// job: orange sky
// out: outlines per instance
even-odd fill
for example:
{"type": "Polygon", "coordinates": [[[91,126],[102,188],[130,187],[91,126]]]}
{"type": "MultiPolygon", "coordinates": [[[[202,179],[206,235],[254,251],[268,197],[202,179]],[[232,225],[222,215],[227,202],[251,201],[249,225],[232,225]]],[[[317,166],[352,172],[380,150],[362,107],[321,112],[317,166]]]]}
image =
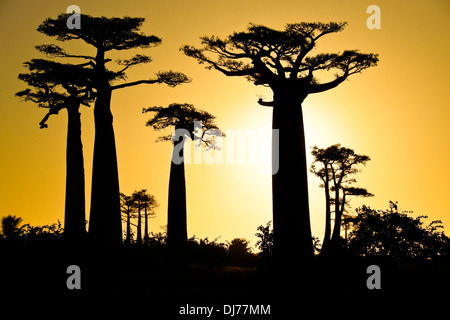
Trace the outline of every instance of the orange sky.
{"type": "MultiPolygon", "coordinates": [[[[234,31],[243,31],[250,21],[280,29],[287,23],[306,21],[346,21],[350,24],[342,33],[323,38],[318,44],[317,52],[334,52],[357,48],[364,52],[379,53],[379,65],[351,78],[333,91],[309,96],[303,104],[307,147],[315,145],[323,148],[336,143],[352,148],[358,153],[369,155],[372,159],[356,178],[359,186],[367,188],[376,197],[351,202],[353,209],[364,203],[374,208],[387,208],[389,199],[399,201],[400,209],[414,211],[413,216],[425,214],[434,220],[441,218],[449,234],[450,218],[446,197],[450,178],[449,160],[449,56],[450,6],[448,1],[335,1],[267,0],[119,1],[5,1],[0,2],[0,34],[2,70],[0,92],[0,130],[0,216],[11,214],[22,217],[25,223],[39,225],[52,223],[64,217],[66,118],[65,112],[48,120],[49,128],[41,131],[38,124],[46,112],[32,103],[19,102],[13,94],[25,87],[17,78],[18,73],[25,72],[22,62],[40,56],[34,49],[34,45],[55,42],[35,30],[46,17],[55,17],[71,4],[79,5],[82,13],[107,17],[128,15],[147,18],[141,31],[162,37],[163,44],[156,48],[124,52],[111,58],[128,57],[137,53],[150,55],[154,62],[130,70],[128,81],[144,79],[161,70],[183,71],[193,79],[192,83],[173,88],[159,85],[133,87],[114,92],[112,102],[118,155],[121,192],[131,194],[134,190],[147,188],[160,202],[156,218],[150,221],[151,230],[158,231],[166,224],[167,194],[171,147],[170,143],[154,143],[159,134],[144,125],[149,115],[141,114],[142,107],[158,105],[165,106],[173,102],[187,102],[215,114],[220,129],[269,129],[271,125],[271,110],[257,105],[258,96],[271,99],[271,90],[253,85],[242,78],[228,78],[218,72],[206,70],[193,59],[183,55],[178,49],[185,44],[200,46],[199,36],[206,35],[226,36],[234,31]],[[369,30],[366,26],[367,6],[377,4],[381,10],[381,30],[369,30]]],[[[260,173],[255,165],[206,165],[191,164],[186,167],[188,218],[188,234],[231,241],[234,237],[248,238],[254,244],[256,227],[271,220],[271,177],[260,173]]],[[[322,239],[324,223],[324,198],[319,179],[309,175],[312,233],[322,239]]],[[[87,208],[89,212],[93,140],[93,113],[85,107],[82,111],[83,138],[85,157],[87,208]]],[[[58,43],[72,53],[92,53],[93,49],[81,42],[58,43]]]]}

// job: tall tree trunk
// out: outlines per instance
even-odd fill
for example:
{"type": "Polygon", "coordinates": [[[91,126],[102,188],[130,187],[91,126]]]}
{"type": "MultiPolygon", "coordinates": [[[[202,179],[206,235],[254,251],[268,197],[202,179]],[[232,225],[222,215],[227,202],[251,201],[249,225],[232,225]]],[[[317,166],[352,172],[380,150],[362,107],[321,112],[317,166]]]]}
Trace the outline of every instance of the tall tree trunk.
{"type": "Polygon", "coordinates": [[[126,231],[126,238],[125,242],[128,246],[131,242],[131,220],[130,211],[130,207],[127,207],[127,214],[126,231]]]}
{"type": "Polygon", "coordinates": [[[91,205],[89,229],[90,236],[96,241],[111,245],[119,245],[122,241],[122,228],[120,206],[120,198],[118,172],[115,139],[113,125],[113,117],[110,108],[111,96],[112,92],[107,80],[106,72],[104,66],[104,52],[98,49],[96,60],[96,81],[97,97],[95,103],[94,113],[95,133],[92,180],[91,205]]]}
{"type": "Polygon", "coordinates": [[[333,247],[337,247],[338,244],[340,239],[341,224],[342,218],[342,212],[340,207],[339,192],[340,187],[340,183],[336,184],[338,185],[335,184],[335,223],[333,229],[333,233],[331,239],[331,240],[333,247]]]}
{"type": "Polygon", "coordinates": [[[148,205],[149,204],[145,203],[144,212],[144,243],[147,244],[148,244],[148,210],[148,205]]]}
{"type": "Polygon", "coordinates": [[[182,141],[174,143],[174,148],[172,152],[172,159],[170,171],[168,199],[168,213],[167,236],[167,242],[169,246],[176,251],[183,250],[187,242],[187,219],[186,196],[186,190],[185,173],[183,148],[181,148],[179,155],[183,161],[179,164],[175,164],[173,160],[177,148],[175,148],[175,144],[180,143],[184,143],[184,139],[179,139],[182,141]]]}
{"type": "Polygon", "coordinates": [[[301,104],[305,96],[299,96],[296,89],[284,86],[278,91],[274,90],[273,124],[272,128],[279,131],[279,145],[273,143],[272,158],[274,167],[272,172],[276,172],[272,177],[273,199],[273,223],[274,245],[274,255],[279,264],[290,264],[294,255],[307,260],[313,255],[313,247],[310,223],[307,176],[307,169],[302,108],[301,104]]]}
{"type": "Polygon", "coordinates": [[[141,205],[139,202],[138,207],[138,215],[137,232],[137,244],[142,244],[142,233],[141,228],[142,230],[141,223],[141,205]]]}
{"type": "Polygon", "coordinates": [[[330,240],[331,236],[331,207],[329,189],[329,179],[327,169],[325,174],[326,174],[324,183],[325,193],[326,210],[325,227],[325,231],[323,243],[321,253],[322,255],[326,255],[328,253],[330,240]]]}
{"type": "Polygon", "coordinates": [[[80,103],[74,99],[69,102],[67,107],[68,117],[67,145],[66,156],[66,184],[65,207],[64,234],[67,240],[75,242],[81,240],[86,232],[85,223],[85,185],[84,166],[83,149],[81,137],[81,121],[79,109],[80,103]]]}

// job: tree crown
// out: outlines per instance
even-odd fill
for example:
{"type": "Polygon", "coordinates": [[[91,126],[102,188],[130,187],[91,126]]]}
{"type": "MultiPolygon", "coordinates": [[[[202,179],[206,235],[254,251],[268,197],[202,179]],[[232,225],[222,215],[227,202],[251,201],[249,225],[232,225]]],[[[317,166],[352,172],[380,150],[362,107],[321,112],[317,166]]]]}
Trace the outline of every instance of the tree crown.
{"type": "Polygon", "coordinates": [[[48,128],[46,121],[51,114],[58,114],[61,109],[66,108],[72,105],[70,101],[75,102],[77,106],[81,104],[88,106],[93,100],[95,95],[93,89],[92,81],[93,75],[93,70],[85,65],[64,64],[53,61],[42,59],[33,59],[23,64],[31,72],[19,74],[18,78],[28,84],[30,88],[17,92],[16,96],[21,98],[26,101],[31,101],[38,104],[38,106],[49,109],[48,113],[40,123],[41,128],[48,128]]]}
{"type": "Polygon", "coordinates": [[[277,30],[260,25],[250,24],[246,32],[236,32],[224,39],[214,36],[205,36],[201,38],[203,47],[199,49],[185,44],[181,49],[186,55],[197,59],[199,63],[206,63],[209,69],[215,69],[228,76],[243,76],[256,85],[270,86],[273,90],[289,81],[293,83],[310,93],[315,93],[325,91],[335,87],[341,83],[351,75],[362,71],[377,64],[378,55],[361,53],[357,50],[347,50],[341,53],[327,54],[323,53],[312,56],[307,56],[315,48],[318,40],[325,35],[340,32],[346,27],[346,22],[314,23],[300,22],[302,23],[287,24],[283,30],[277,30]],[[320,83],[313,73],[321,70],[337,70],[336,79],[326,83],[320,83]],[[214,55],[216,59],[209,56],[214,55]]]}
{"type": "MultiPolygon", "coordinates": [[[[85,14],[81,15],[83,26],[81,29],[67,29],[66,22],[70,14],[61,14],[55,19],[48,18],[38,27],[38,31],[55,38],[59,41],[64,41],[80,39],[97,49],[97,56],[71,54],[67,53],[64,49],[54,44],[37,46],[38,50],[52,57],[71,58],[75,58],[89,60],[86,64],[91,66],[96,70],[105,70],[102,74],[101,80],[97,79],[94,83],[94,87],[119,79],[126,80],[126,70],[134,66],[152,62],[149,56],[138,54],[129,59],[119,59],[115,61],[120,68],[114,71],[105,68],[105,64],[112,60],[108,58],[104,59],[104,53],[113,50],[126,50],[136,48],[147,48],[159,45],[162,41],[159,37],[152,35],[148,36],[141,32],[140,29],[145,19],[128,17],[119,18],[95,17],[85,14]]],[[[146,83],[149,84],[157,84],[164,83],[173,87],[179,84],[191,82],[189,78],[181,72],[167,71],[157,73],[155,78],[146,80],[142,80],[111,86],[111,90],[119,89],[146,83]]]]}
{"type": "MultiPolygon", "coordinates": [[[[184,129],[188,131],[192,140],[196,137],[208,146],[212,146],[214,141],[214,136],[220,135],[224,136],[224,133],[220,131],[215,122],[215,116],[203,110],[196,109],[192,104],[186,104],[173,103],[166,107],[160,107],[156,106],[143,109],[143,113],[151,112],[155,112],[154,116],[147,121],[146,125],[150,126],[159,131],[173,126],[176,129],[184,129]],[[196,130],[195,122],[200,121],[202,125],[201,130],[196,130]]],[[[172,133],[161,137],[156,141],[168,141],[173,139],[172,133]]]]}
{"type": "Polygon", "coordinates": [[[66,22],[71,14],[61,14],[55,19],[48,18],[38,27],[38,31],[55,38],[59,41],[64,41],[76,39],[81,39],[90,44],[103,51],[116,50],[125,50],[133,48],[146,48],[160,44],[162,40],[158,37],[153,35],[147,36],[139,31],[145,19],[137,17],[135,18],[126,16],[122,18],[115,17],[111,18],[103,17],[95,17],[81,13],[81,18],[83,26],[79,29],[67,29],[66,22]]]}

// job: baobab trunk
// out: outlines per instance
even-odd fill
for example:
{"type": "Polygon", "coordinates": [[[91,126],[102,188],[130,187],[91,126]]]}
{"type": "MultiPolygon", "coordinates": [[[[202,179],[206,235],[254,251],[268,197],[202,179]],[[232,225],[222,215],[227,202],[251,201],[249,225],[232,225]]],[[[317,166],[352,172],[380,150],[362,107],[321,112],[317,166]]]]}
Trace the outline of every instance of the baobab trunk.
{"type": "Polygon", "coordinates": [[[117,245],[121,243],[122,239],[122,234],[119,185],[115,139],[113,125],[113,118],[110,108],[111,90],[107,88],[103,90],[98,89],[94,112],[95,134],[92,180],[91,207],[89,229],[90,236],[96,241],[100,241],[106,244],[117,245]]]}
{"type": "MultiPolygon", "coordinates": [[[[172,153],[172,158],[170,172],[168,198],[168,213],[167,236],[167,242],[170,248],[171,248],[178,252],[183,250],[187,242],[187,220],[186,197],[186,185],[185,178],[184,157],[183,148],[179,151],[175,147],[175,144],[172,153]],[[182,159],[181,163],[174,158],[182,159]],[[179,156],[175,154],[178,152],[179,156]]],[[[180,141],[175,143],[184,143],[184,139],[180,141]]]]}
{"type": "Polygon", "coordinates": [[[120,197],[115,139],[113,124],[113,117],[110,108],[112,90],[109,84],[105,66],[104,51],[98,48],[96,58],[96,73],[95,78],[97,93],[94,110],[95,135],[93,161],[91,203],[89,230],[90,235],[93,240],[102,242],[103,244],[118,245],[122,243],[122,229],[120,205],[120,197]]]}
{"type": "Polygon", "coordinates": [[[64,234],[65,238],[72,242],[80,241],[84,236],[86,231],[85,224],[85,185],[84,166],[83,149],[81,137],[81,122],[79,109],[80,103],[74,99],[68,102],[67,108],[68,116],[67,147],[66,154],[66,184],[65,207],[64,234]]]}
{"type": "Polygon", "coordinates": [[[279,146],[273,145],[273,163],[275,167],[278,162],[278,169],[272,177],[273,199],[273,222],[274,244],[274,255],[277,262],[283,265],[290,263],[296,257],[307,260],[313,255],[313,248],[310,224],[305,143],[302,109],[301,103],[306,96],[298,93],[298,88],[291,88],[284,86],[278,90],[274,90],[273,119],[273,129],[279,129],[279,146]]]}

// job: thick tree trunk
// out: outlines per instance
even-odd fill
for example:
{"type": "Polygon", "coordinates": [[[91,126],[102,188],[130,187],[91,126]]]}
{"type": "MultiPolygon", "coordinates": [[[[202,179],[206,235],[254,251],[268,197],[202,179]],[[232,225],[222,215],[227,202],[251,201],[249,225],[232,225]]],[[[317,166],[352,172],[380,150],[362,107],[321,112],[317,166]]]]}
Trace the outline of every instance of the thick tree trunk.
{"type": "Polygon", "coordinates": [[[96,81],[97,97],[95,103],[94,113],[95,133],[92,180],[91,205],[89,229],[90,235],[94,241],[99,241],[104,244],[113,245],[120,245],[122,242],[122,229],[120,205],[120,198],[118,172],[115,139],[113,124],[113,117],[110,108],[111,97],[112,91],[109,85],[105,68],[104,52],[98,49],[96,59],[96,81]]]}
{"type": "Polygon", "coordinates": [[[273,222],[274,244],[274,255],[277,261],[283,265],[291,263],[295,257],[300,257],[305,263],[313,254],[313,248],[309,212],[306,153],[305,148],[305,139],[301,104],[306,95],[301,96],[296,88],[283,87],[278,91],[274,90],[273,129],[279,129],[279,146],[273,144],[273,168],[276,173],[272,176],[273,198],[273,222]]]}
{"type": "Polygon", "coordinates": [[[111,90],[107,89],[103,90],[98,89],[94,112],[95,134],[92,180],[91,207],[90,216],[89,231],[90,235],[94,240],[113,245],[119,245],[122,240],[122,232],[118,172],[115,139],[113,125],[113,118],[110,109],[111,90]]]}
{"type": "Polygon", "coordinates": [[[74,100],[67,105],[68,118],[67,147],[66,154],[66,184],[65,207],[64,234],[66,239],[72,242],[80,241],[84,236],[86,231],[85,224],[85,185],[84,166],[83,149],[81,137],[81,122],[79,110],[80,103],[74,100]]]}
{"type": "MultiPolygon", "coordinates": [[[[184,160],[179,164],[175,164],[173,160],[171,163],[169,183],[168,200],[168,213],[167,236],[167,242],[169,246],[176,251],[183,250],[187,242],[187,219],[186,196],[186,187],[185,176],[184,159],[183,148],[180,151],[180,157],[184,160]]],[[[174,153],[177,152],[174,144],[174,148],[172,152],[172,160],[174,157],[174,153]]],[[[183,138],[181,141],[175,143],[184,143],[183,138]]]]}

